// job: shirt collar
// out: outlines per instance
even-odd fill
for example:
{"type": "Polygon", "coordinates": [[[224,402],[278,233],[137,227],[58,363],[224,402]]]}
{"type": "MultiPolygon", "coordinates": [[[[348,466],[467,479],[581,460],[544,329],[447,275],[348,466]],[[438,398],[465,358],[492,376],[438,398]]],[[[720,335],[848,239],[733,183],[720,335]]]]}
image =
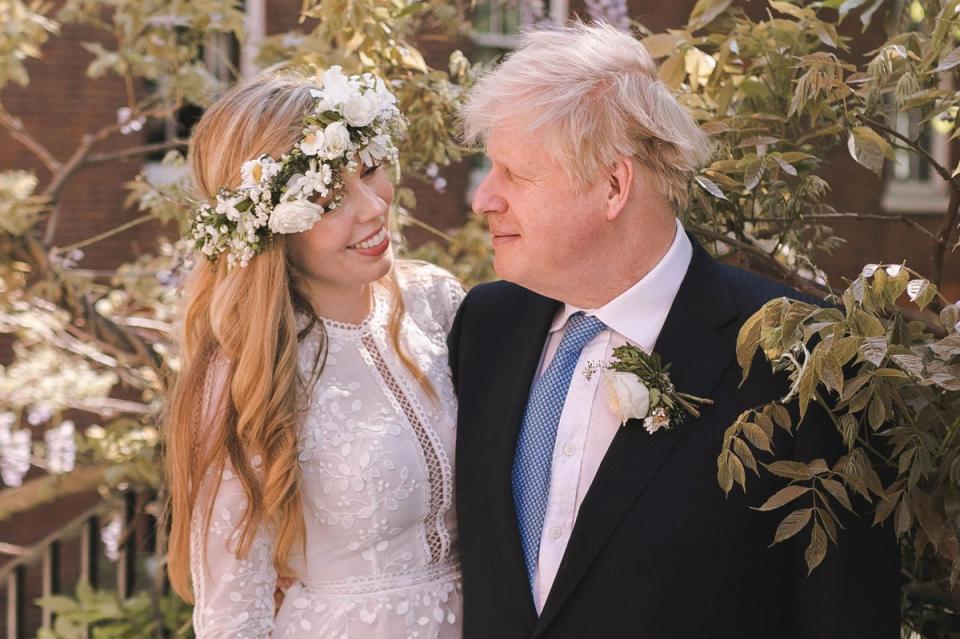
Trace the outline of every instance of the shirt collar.
{"type": "Polygon", "coordinates": [[[602,307],[595,309],[584,309],[566,303],[554,319],[550,329],[551,333],[561,330],[572,315],[580,311],[598,318],[609,328],[622,335],[632,342],[642,345],[655,340],[670,309],[689,266],[693,252],[692,245],[681,224],[677,218],[675,235],[672,245],[654,268],[628,289],[602,307]],[[651,321],[657,325],[651,327],[651,321]],[[637,322],[638,318],[646,320],[637,322]]]}

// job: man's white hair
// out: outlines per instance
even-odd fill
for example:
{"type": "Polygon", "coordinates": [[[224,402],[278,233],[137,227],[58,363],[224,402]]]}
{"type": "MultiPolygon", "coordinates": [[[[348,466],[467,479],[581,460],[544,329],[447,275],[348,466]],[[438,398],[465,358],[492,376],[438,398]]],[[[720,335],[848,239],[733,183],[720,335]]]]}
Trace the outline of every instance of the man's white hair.
{"type": "Polygon", "coordinates": [[[602,170],[622,157],[634,158],[655,175],[661,193],[680,211],[686,206],[690,179],[710,156],[710,140],[672,93],[658,78],[656,64],[639,40],[609,25],[576,23],[571,26],[523,33],[518,47],[501,64],[478,80],[461,112],[465,142],[472,144],[485,141],[493,130],[508,123],[525,127],[527,133],[542,133],[548,152],[558,161],[577,188],[584,187],[594,181],[602,170]]]}

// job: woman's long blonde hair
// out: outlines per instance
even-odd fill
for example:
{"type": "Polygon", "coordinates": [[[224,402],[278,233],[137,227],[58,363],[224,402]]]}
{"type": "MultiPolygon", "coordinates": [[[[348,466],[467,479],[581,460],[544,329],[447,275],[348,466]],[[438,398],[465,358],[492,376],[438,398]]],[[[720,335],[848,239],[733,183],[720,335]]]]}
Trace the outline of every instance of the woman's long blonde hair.
{"type": "MultiPolygon", "coordinates": [[[[209,472],[218,479],[228,460],[244,488],[248,506],[238,526],[241,532],[235,553],[244,558],[259,527],[269,526],[275,537],[273,561],[279,576],[293,576],[288,562],[292,548],[305,542],[300,470],[297,461],[297,435],[308,385],[298,376],[298,344],[310,330],[320,330],[322,340],[313,378],[322,370],[326,336],[306,297],[303,276],[290,260],[283,235],[242,268],[227,269],[225,257],[212,264],[201,258],[185,284],[181,315],[180,347],[181,369],[172,386],[165,422],[165,464],[169,501],[168,574],[173,589],[187,601],[192,601],[190,578],[190,542],[192,514],[201,507],[208,527],[213,490],[208,503],[198,503],[198,489],[209,472]],[[205,388],[212,383],[214,366],[223,371],[222,379],[211,395],[220,399],[210,410],[204,410],[205,388]],[[312,319],[298,334],[295,310],[312,319]],[[255,455],[263,460],[255,473],[251,460],[255,455]]],[[[292,149],[302,136],[302,117],[315,101],[309,90],[317,87],[306,76],[288,72],[267,72],[230,90],[205,112],[194,128],[188,155],[198,195],[210,200],[221,186],[237,188],[242,162],[266,154],[276,158],[292,149]]],[[[429,396],[436,397],[432,386],[400,344],[400,328],[405,309],[393,271],[382,280],[392,296],[388,334],[393,345],[407,367],[429,396]]]]}

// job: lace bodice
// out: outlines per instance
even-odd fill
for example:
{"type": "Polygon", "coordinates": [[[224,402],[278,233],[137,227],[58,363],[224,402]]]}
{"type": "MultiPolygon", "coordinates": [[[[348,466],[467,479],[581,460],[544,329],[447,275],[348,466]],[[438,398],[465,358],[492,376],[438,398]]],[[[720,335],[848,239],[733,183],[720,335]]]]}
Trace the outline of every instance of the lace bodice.
{"type": "MultiPolygon", "coordinates": [[[[402,344],[436,390],[436,399],[423,390],[392,347],[388,333],[390,293],[375,285],[373,310],[361,324],[352,325],[323,320],[328,342],[325,367],[312,390],[298,440],[306,531],[306,554],[295,550],[290,562],[299,579],[287,592],[278,611],[273,603],[277,576],[272,565],[273,538],[270,530],[260,530],[247,557],[239,560],[232,550],[239,536],[236,527],[246,507],[241,485],[228,466],[214,498],[211,522],[204,541],[200,508],[195,510],[192,541],[192,568],[196,600],[194,624],[198,639],[211,637],[378,638],[460,637],[460,583],[452,489],[456,405],[447,363],[446,336],[464,291],[457,281],[444,271],[428,265],[404,264],[397,270],[407,314],[401,327],[402,344]]],[[[320,345],[320,331],[315,327],[299,345],[300,376],[308,380],[320,345]]]]}

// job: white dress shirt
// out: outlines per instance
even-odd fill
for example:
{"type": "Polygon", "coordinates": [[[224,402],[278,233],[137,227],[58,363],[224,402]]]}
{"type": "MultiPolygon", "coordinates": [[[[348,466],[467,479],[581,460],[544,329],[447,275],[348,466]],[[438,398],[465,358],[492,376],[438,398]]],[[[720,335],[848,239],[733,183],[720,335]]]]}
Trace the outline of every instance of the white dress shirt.
{"type": "Polygon", "coordinates": [[[631,344],[651,353],[691,260],[692,246],[678,219],[674,241],[668,251],[649,273],[627,290],[599,309],[583,309],[565,304],[554,318],[537,373],[538,378],[553,359],[569,317],[580,310],[599,319],[608,327],[583,347],[571,381],[559,421],[551,471],[551,480],[534,583],[533,594],[537,612],[541,612],[559,568],[581,504],[620,425],[618,418],[611,412],[599,383],[602,376],[598,374],[587,380],[582,373],[587,364],[609,360],[615,347],[631,344]]]}

